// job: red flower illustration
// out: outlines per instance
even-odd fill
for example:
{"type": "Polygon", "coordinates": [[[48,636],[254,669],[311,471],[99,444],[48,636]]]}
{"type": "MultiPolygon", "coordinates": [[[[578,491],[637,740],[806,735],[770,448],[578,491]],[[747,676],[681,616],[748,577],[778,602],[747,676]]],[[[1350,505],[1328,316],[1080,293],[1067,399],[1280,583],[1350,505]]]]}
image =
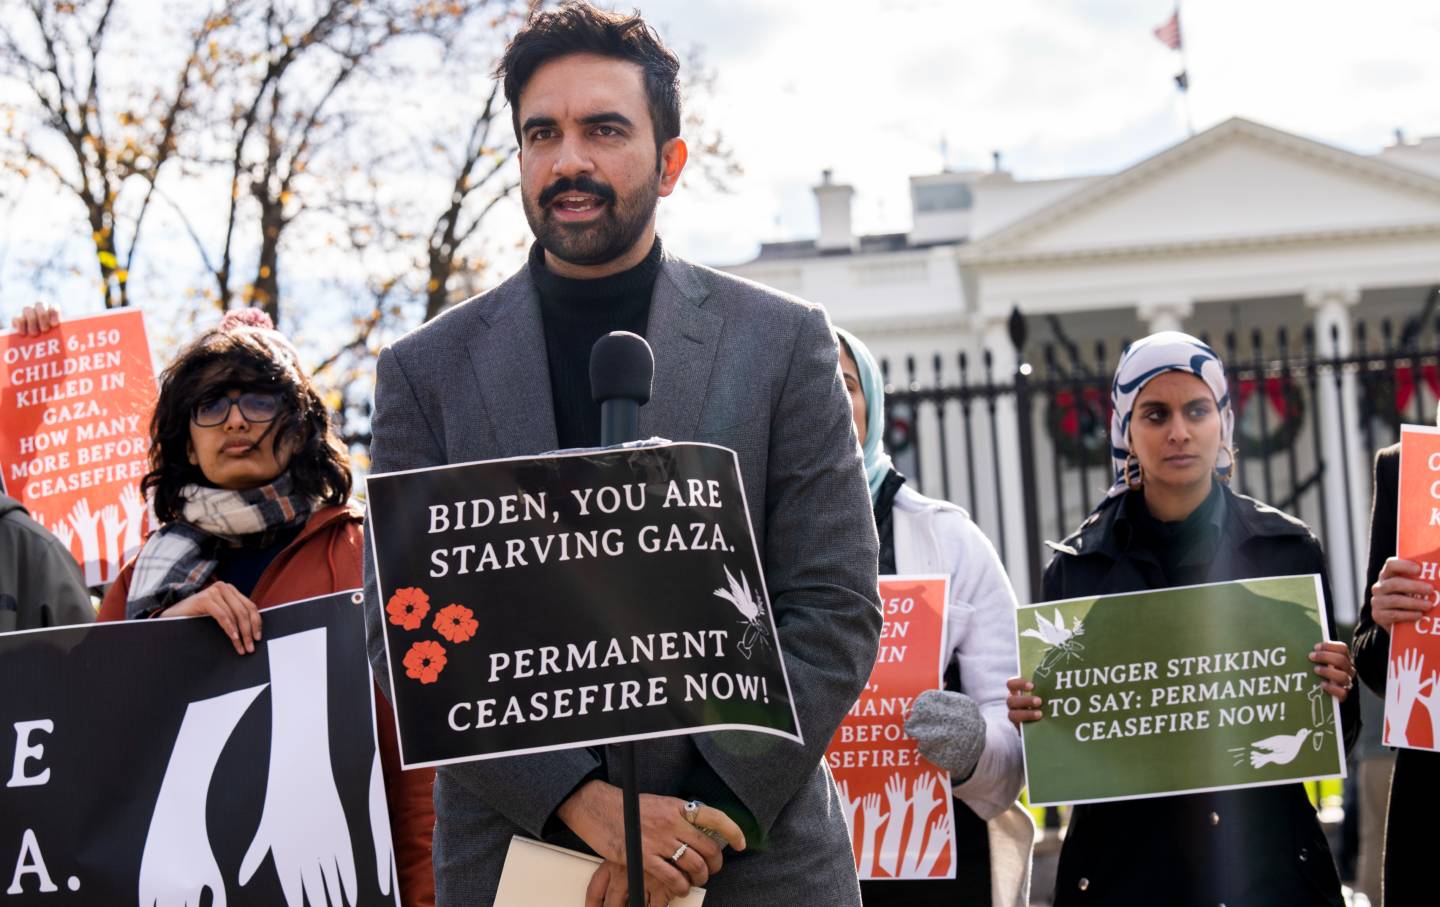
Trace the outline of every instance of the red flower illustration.
{"type": "Polygon", "coordinates": [[[435,682],[444,668],[447,661],[444,648],[438,642],[428,641],[415,642],[403,658],[407,678],[419,680],[423,685],[435,682]]]}
{"type": "Polygon", "coordinates": [[[398,588],[391,597],[386,607],[390,623],[401,626],[406,630],[417,630],[429,611],[429,597],[424,591],[416,587],[398,588]]]}
{"type": "Polygon", "coordinates": [[[462,643],[472,638],[478,629],[478,622],[474,617],[472,610],[460,604],[451,604],[439,610],[432,627],[451,643],[462,643]]]}

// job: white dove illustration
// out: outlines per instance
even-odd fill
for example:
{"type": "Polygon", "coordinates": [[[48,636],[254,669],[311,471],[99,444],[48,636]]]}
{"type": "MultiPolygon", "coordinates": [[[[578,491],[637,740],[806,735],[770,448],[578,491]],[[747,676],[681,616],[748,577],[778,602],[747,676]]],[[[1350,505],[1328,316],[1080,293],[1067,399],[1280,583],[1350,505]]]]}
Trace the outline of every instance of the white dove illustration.
{"type": "MultiPolygon", "coordinates": [[[[1293,761],[1299,752],[1304,741],[1311,734],[1311,729],[1303,728],[1296,733],[1276,735],[1250,743],[1248,757],[1252,767],[1256,769],[1268,764],[1284,765],[1293,761]]],[[[1231,751],[1237,753],[1237,762],[1242,761],[1245,748],[1239,748],[1231,751]]]]}
{"type": "Polygon", "coordinates": [[[729,589],[715,589],[714,595],[730,602],[745,619],[740,622],[746,627],[742,640],[736,648],[748,659],[755,644],[759,642],[763,645],[768,644],[768,630],[763,621],[765,614],[763,602],[753,593],[743,570],[738,582],[725,565],[725,573],[729,589]]]}
{"type": "Polygon", "coordinates": [[[1038,639],[1050,646],[1060,645],[1068,641],[1074,636],[1082,633],[1082,624],[1077,619],[1073,629],[1066,629],[1063,617],[1060,611],[1056,609],[1053,623],[1046,618],[1043,614],[1037,611],[1036,616],[1038,629],[1027,629],[1019,635],[1038,639]]]}

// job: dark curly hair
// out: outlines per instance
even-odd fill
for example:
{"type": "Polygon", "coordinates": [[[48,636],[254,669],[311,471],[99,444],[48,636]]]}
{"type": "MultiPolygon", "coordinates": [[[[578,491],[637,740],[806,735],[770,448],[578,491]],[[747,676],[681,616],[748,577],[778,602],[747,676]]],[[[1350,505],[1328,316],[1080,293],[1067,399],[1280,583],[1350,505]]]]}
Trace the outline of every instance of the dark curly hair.
{"type": "Polygon", "coordinates": [[[543,64],[562,57],[582,52],[635,63],[642,70],[657,150],[680,133],[681,121],[680,63],[678,57],[663,44],[658,35],[637,12],[629,16],[605,11],[580,0],[570,0],[557,8],[533,14],[508,45],[495,74],[503,81],[503,92],[510,106],[516,138],[523,144],[519,116],[519,98],[527,82],[543,64]]]}
{"type": "Polygon", "coordinates": [[[317,391],[296,362],[293,351],[282,337],[262,327],[228,323],[208,332],[186,346],[160,376],[160,389],[150,427],[149,471],[141,480],[141,490],[154,495],[155,514],[162,524],[179,520],[185,501],[181,491],[189,484],[207,484],[203,472],[189,461],[191,419],[195,406],[208,396],[233,387],[279,394],[281,411],[267,431],[272,449],[284,439],[294,443],[288,469],[296,495],[315,498],[332,505],[343,504],[349,497],[352,481],[348,454],[332,430],[329,412],[317,391]]]}

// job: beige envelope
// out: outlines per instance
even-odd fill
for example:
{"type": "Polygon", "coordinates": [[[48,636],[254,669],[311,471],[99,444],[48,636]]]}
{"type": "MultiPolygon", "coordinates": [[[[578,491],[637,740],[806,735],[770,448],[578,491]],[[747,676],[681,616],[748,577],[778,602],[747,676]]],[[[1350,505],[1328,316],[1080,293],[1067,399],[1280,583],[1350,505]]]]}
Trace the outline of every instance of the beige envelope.
{"type": "MultiPolygon", "coordinates": [[[[586,888],[600,862],[599,858],[524,837],[514,836],[509,846],[498,889],[495,907],[583,907],[586,888]]],[[[692,888],[690,894],[682,899],[671,901],[671,907],[701,907],[706,893],[702,888],[692,888]]]]}

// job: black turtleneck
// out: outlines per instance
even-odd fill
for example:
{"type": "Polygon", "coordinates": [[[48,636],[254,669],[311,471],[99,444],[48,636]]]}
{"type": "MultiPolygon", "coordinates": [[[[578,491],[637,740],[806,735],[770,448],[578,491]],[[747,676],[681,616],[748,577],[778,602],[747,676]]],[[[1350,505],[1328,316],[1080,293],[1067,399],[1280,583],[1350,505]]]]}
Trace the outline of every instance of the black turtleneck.
{"type": "Polygon", "coordinates": [[[612,331],[623,330],[645,336],[654,285],[659,272],[662,248],[658,236],[647,256],[640,263],[620,273],[596,279],[572,279],[555,274],[546,268],[543,251],[537,243],[532,245],[529,258],[530,272],[538,292],[543,324],[558,444],[560,448],[591,447],[600,445],[600,405],[592,399],[589,377],[590,354],[595,341],[612,331]]]}

